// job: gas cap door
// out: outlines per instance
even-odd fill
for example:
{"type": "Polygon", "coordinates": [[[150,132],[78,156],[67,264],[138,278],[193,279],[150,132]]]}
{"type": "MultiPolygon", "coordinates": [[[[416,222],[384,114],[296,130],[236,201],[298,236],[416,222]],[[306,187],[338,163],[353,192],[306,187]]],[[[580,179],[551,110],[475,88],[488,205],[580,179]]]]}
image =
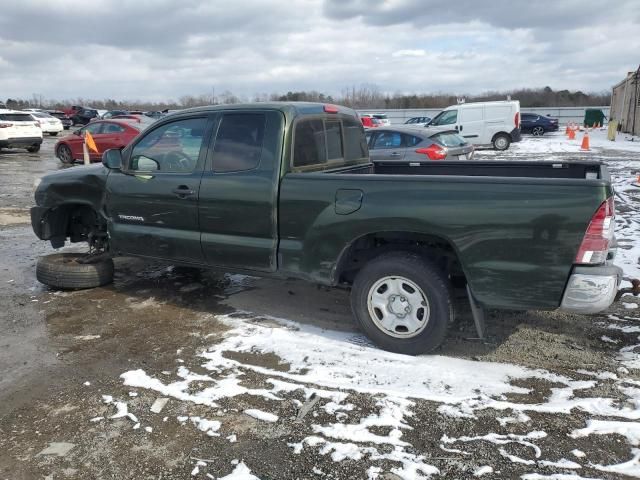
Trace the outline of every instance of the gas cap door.
{"type": "Polygon", "coordinates": [[[362,204],[363,192],[357,189],[337,189],[335,197],[335,213],[341,215],[347,215],[359,210],[362,204]]]}

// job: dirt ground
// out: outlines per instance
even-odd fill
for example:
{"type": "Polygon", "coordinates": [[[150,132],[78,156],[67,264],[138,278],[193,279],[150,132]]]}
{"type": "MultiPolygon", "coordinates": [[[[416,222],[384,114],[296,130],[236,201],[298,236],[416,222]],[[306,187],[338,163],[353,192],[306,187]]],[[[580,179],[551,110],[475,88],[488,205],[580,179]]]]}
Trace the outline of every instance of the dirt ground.
{"type": "Polygon", "coordinates": [[[640,435],[640,364],[635,357],[640,329],[639,299],[628,294],[603,315],[582,316],[553,312],[489,312],[487,340],[477,340],[465,297],[458,297],[456,320],[443,347],[435,355],[413,359],[374,350],[352,324],[346,291],[325,289],[295,281],[280,281],[198,271],[134,259],[117,259],[115,283],[98,289],[69,292],[51,291],[35,280],[35,260],[52,249],[32,234],[28,215],[34,178],[62,167],[53,156],[53,139],[47,138],[40,153],[0,152],[0,454],[0,479],[184,479],[188,478],[269,479],[309,479],[530,478],[637,478],[640,435]],[[359,355],[380,366],[379,381],[362,382],[363,369],[347,368],[359,355]],[[592,435],[578,433],[594,421],[626,422],[592,435]],[[497,391],[483,380],[505,364],[515,372],[495,380],[497,391]],[[415,397],[392,387],[400,382],[410,391],[432,392],[415,397]],[[321,378],[322,358],[338,372],[321,378]],[[424,379],[420,372],[436,366],[434,376],[424,379]],[[440,394],[427,382],[444,381],[440,394]],[[297,331],[312,344],[295,343],[297,331]],[[156,382],[136,380],[141,372],[156,382]]]}

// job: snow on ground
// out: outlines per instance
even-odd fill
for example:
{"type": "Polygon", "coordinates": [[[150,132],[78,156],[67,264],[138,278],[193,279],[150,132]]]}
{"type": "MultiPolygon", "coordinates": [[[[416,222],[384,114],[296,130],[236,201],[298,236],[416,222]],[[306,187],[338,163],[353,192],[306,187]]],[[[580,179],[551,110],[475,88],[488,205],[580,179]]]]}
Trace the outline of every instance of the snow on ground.
{"type": "MultiPolygon", "coordinates": [[[[394,462],[393,473],[404,479],[430,478],[439,471],[405,439],[405,433],[413,428],[410,424],[416,399],[441,403],[441,416],[474,418],[479,412],[487,409],[512,412],[513,417],[502,417],[497,421],[503,426],[511,422],[529,424],[531,419],[523,412],[538,412],[568,415],[577,409],[591,416],[608,416],[617,420],[589,420],[586,427],[573,432],[574,438],[596,435],[618,434],[627,438],[630,445],[637,445],[640,437],[640,419],[640,388],[610,372],[592,372],[582,369],[576,372],[593,378],[586,380],[576,380],[541,369],[530,369],[514,365],[474,361],[441,356],[411,357],[385,352],[369,345],[358,335],[325,330],[275,318],[256,317],[243,313],[214,317],[229,327],[223,340],[200,354],[202,367],[211,373],[205,375],[192,373],[184,365],[178,368],[176,381],[166,384],[160,379],[141,370],[128,371],[122,375],[125,385],[149,389],[180,400],[215,407],[222,399],[244,394],[271,402],[281,402],[287,393],[302,391],[307,399],[318,397],[333,406],[326,411],[336,414],[336,421],[312,424],[313,433],[289,445],[295,455],[310,452],[320,455],[329,455],[333,461],[366,459],[375,466],[380,462],[394,462]],[[350,391],[375,395],[377,411],[350,423],[338,420],[341,404],[346,406],[350,391]],[[531,390],[512,384],[522,380],[539,380],[553,382],[551,393],[545,400],[535,403],[521,403],[507,400],[507,394],[526,394],[531,390]],[[245,363],[227,357],[228,352],[275,355],[282,360],[278,368],[245,363]],[[599,382],[615,382],[627,401],[584,395],[581,391],[596,387],[599,382]],[[250,371],[263,376],[272,388],[252,389],[240,385],[240,379],[250,371]]],[[[555,467],[563,470],[582,468],[576,461],[546,459],[537,442],[547,437],[547,432],[532,429],[521,435],[490,432],[478,436],[441,437],[442,450],[464,452],[465,446],[479,442],[494,443],[503,457],[513,462],[536,467],[555,467]],[[506,448],[513,444],[520,445],[531,452],[528,459],[514,454],[506,448]]],[[[276,423],[281,421],[278,415],[259,409],[246,409],[244,413],[262,421],[276,423]]],[[[191,417],[191,421],[208,434],[216,434],[221,424],[191,417]]],[[[639,472],[635,457],[629,464],[599,466],[639,472]]],[[[625,361],[638,361],[638,354],[624,347],[625,361]]],[[[377,478],[374,471],[369,477],[377,478]]]]}

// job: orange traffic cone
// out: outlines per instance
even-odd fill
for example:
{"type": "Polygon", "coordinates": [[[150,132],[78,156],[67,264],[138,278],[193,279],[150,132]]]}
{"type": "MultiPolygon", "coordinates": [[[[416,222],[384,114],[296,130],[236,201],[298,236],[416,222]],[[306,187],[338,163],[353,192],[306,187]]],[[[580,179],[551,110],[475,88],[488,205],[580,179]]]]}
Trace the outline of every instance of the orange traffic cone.
{"type": "Polygon", "coordinates": [[[571,129],[569,129],[568,139],[570,140],[574,140],[575,138],[575,131],[572,127],[571,129]]]}
{"type": "Polygon", "coordinates": [[[580,150],[583,151],[590,151],[589,142],[589,137],[588,130],[585,129],[585,133],[583,138],[580,150]]]}

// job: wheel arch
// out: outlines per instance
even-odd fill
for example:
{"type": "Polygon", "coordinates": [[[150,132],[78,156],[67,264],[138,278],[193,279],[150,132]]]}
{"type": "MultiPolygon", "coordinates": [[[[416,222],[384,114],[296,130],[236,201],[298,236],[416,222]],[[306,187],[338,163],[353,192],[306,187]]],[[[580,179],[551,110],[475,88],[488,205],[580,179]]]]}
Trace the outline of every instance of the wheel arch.
{"type": "Polygon", "coordinates": [[[412,231],[395,231],[378,231],[364,234],[352,240],[341,252],[336,263],[331,282],[335,285],[345,284],[350,285],[358,271],[369,261],[385,253],[393,251],[405,251],[417,253],[432,261],[446,274],[452,276],[466,278],[460,255],[454,243],[443,235],[412,231]]]}

